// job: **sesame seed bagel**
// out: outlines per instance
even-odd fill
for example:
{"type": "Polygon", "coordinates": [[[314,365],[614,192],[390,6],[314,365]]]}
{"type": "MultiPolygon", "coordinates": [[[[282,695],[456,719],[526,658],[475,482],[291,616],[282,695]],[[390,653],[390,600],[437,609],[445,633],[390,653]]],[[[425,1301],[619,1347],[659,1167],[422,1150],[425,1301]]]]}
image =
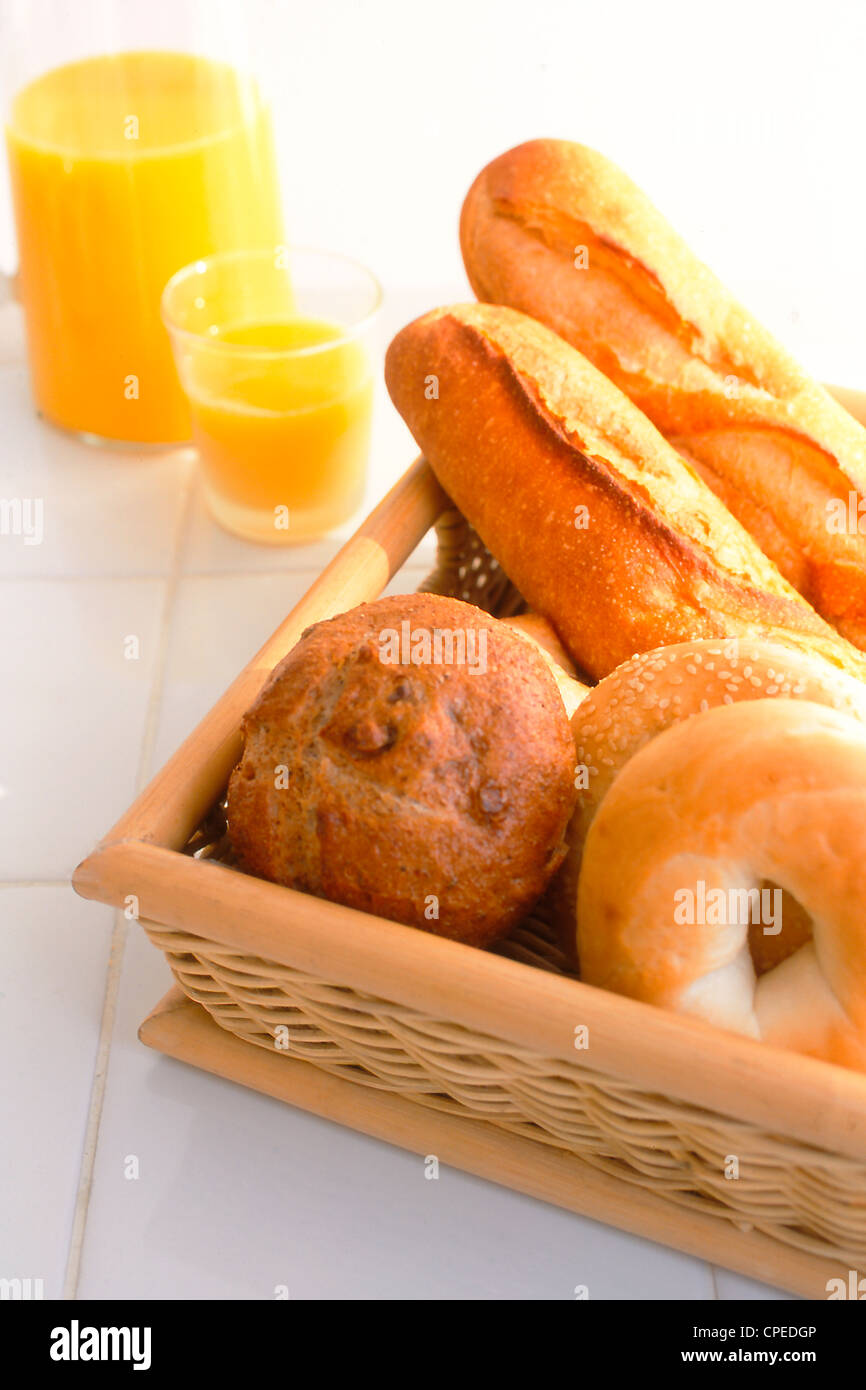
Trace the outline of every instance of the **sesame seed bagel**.
{"type": "MultiPolygon", "coordinates": [[[[866,686],[806,651],[761,639],[728,639],[719,641],[710,639],[667,646],[630,659],[601,681],[581,703],[572,718],[578,765],[578,802],[568,831],[569,851],[552,895],[564,947],[574,960],[577,889],[585,841],[596,812],[620,772],[641,748],[668,727],[715,707],[762,699],[805,700],[832,707],[866,724],[866,686]]],[[[778,937],[763,937],[756,944],[757,967],[762,970],[777,962],[782,946],[778,937]]],[[[786,916],[785,945],[805,929],[792,906],[786,916]]]]}
{"type": "Polygon", "coordinates": [[[866,732],[863,723],[838,710],[806,700],[762,699],[709,710],[663,731],[633,756],[610,787],[587,834],[579,891],[579,948],[582,978],[590,984],[702,1018],[718,1026],[849,1067],[866,1069],[866,732]],[[749,925],[756,917],[743,910],[750,894],[757,908],[757,928],[771,941],[784,921],[784,910],[774,898],[782,888],[811,922],[811,939],[785,952],[783,959],[759,977],[751,950],[749,925]]]}

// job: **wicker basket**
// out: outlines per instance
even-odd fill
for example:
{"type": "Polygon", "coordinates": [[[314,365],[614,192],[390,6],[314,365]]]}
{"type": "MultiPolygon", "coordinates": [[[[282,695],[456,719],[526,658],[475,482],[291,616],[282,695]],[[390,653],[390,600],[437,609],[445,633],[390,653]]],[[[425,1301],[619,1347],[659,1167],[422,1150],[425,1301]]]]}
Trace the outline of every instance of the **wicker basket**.
{"type": "MultiPolygon", "coordinates": [[[[264,1049],[271,1079],[276,1058],[309,1080],[311,1067],[349,1086],[387,1094],[451,1120],[482,1122],[487,1157],[463,1165],[568,1205],[814,1297],[825,1297],[827,1280],[866,1271],[866,1078],[589,988],[568,975],[542,905],[496,951],[482,952],[251,878],[232,866],[222,809],[226,778],[239,753],[238,721],[265,677],[308,624],[377,595],[434,521],[438,532],[438,565],[424,588],[471,601],[502,617],[520,610],[520,595],[419,460],[376,511],[142,797],[75,875],[78,892],[120,904],[137,895],[141,923],[168,960],[181,991],[247,1048],[249,1083],[274,1092],[274,1081],[257,1080],[251,1049],[264,1049]],[[579,1180],[594,1192],[593,1173],[604,1179],[597,1203],[573,1190],[579,1180]]],[[[154,1044],[221,1071],[196,1051],[159,1040],[154,1044]]],[[[388,1123],[365,1124],[355,1108],[337,1115],[381,1133],[388,1123]]],[[[430,1143],[430,1119],[418,1132],[430,1143]]]]}

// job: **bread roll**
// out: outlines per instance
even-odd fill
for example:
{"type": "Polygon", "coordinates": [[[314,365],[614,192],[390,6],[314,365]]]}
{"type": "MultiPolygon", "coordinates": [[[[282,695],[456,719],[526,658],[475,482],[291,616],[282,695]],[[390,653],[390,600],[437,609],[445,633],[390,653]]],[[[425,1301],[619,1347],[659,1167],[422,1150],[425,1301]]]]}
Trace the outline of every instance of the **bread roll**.
{"type": "Polygon", "coordinates": [[[765,699],[712,709],[660,733],[625,765],[601,805],[586,840],[578,906],[581,977],[588,983],[704,1019],[720,1026],[842,1065],[866,1069],[866,752],[866,728],[844,713],[806,701],[765,699]],[[758,976],[749,941],[753,926],[770,941],[784,935],[783,889],[811,921],[813,938],[804,944],[790,939],[782,961],[758,976]]]}
{"type": "Polygon", "coordinates": [[[578,706],[590,694],[590,687],[578,680],[573,663],[561,643],[555,630],[549,622],[538,614],[528,612],[503,620],[504,624],[530,642],[540,654],[550,670],[559,689],[567,714],[570,719],[578,706]]]}
{"type": "Polygon", "coordinates": [[[469,604],[427,593],[381,599],[311,628],[276,669],[243,721],[244,751],[228,785],[229,837],[243,867],[265,878],[470,944],[485,945],[517,924],[544,888],[565,854],[564,832],[574,803],[574,747],[563,703],[544,659],[528,640],[469,604]]]}
{"type": "Polygon", "coordinates": [[[600,679],[635,653],[698,637],[773,635],[821,652],[834,664],[864,678],[866,659],[817,616],[690,467],[609,380],[553,332],[514,310],[479,303],[435,310],[403,329],[392,342],[385,362],[389,393],[444,487],[532,607],[551,622],[577,666],[600,679]]]}
{"type": "Polygon", "coordinates": [[[479,299],[520,309],[550,326],[610,377],[690,461],[796,588],[853,643],[866,649],[866,433],[726,291],[618,166],[589,148],[564,141],[535,139],[500,156],[481,172],[466,197],[461,220],[461,245],[470,282],[479,299]]]}

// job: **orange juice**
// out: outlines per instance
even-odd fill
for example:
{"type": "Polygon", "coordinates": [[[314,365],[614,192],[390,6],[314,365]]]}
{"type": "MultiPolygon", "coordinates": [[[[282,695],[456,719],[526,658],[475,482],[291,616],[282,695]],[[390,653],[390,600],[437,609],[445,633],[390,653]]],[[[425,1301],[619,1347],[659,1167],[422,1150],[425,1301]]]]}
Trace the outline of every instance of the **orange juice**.
{"type": "Polygon", "coordinates": [[[269,117],[254,83],[220,62],[174,52],[132,52],[92,58],[50,71],[19,92],[12,106],[7,138],[18,239],[21,296],[26,318],[31,372],[37,407],[52,421],[71,430],[122,440],[167,442],[190,437],[189,410],[180,389],[159,307],[162,288],[175,271],[197,258],[243,246],[273,247],[282,237],[269,117]]]}
{"type": "Polygon", "coordinates": [[[228,529],[252,539],[279,544],[317,536],[350,517],[361,501],[369,443],[373,390],[371,366],[365,348],[335,323],[298,315],[282,320],[230,325],[189,349],[185,380],[192,409],[194,439],[198,447],[208,501],[214,514],[228,529]]]}

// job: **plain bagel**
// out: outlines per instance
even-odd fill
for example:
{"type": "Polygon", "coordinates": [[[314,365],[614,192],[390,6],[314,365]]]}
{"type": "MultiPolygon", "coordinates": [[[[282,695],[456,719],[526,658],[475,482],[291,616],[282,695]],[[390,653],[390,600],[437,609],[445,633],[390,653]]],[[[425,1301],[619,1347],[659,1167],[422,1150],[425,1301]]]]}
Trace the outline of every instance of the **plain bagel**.
{"type": "Polygon", "coordinates": [[[708,1020],[718,1026],[849,1067],[866,1068],[866,924],[861,907],[866,896],[866,728],[850,716],[813,702],[764,700],[713,709],[661,733],[631,759],[611,786],[588,832],[579,887],[579,947],[582,976],[587,983],[708,1020]],[[758,895],[764,931],[776,931],[775,910],[764,910],[761,894],[784,888],[812,920],[812,938],[763,975],[757,975],[743,918],[744,895],[758,895]]]}

